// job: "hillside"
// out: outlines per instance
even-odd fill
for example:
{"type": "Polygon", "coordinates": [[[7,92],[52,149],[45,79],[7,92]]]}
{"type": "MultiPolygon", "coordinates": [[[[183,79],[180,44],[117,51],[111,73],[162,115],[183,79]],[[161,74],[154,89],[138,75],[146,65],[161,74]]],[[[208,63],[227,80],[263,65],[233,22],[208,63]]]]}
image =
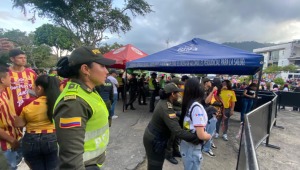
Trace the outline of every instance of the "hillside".
{"type": "Polygon", "coordinates": [[[268,43],[261,43],[253,41],[246,41],[242,42],[226,42],[222,44],[225,45],[236,48],[244,50],[251,52],[253,52],[253,49],[266,47],[269,46],[275,45],[276,44],[268,43]]]}

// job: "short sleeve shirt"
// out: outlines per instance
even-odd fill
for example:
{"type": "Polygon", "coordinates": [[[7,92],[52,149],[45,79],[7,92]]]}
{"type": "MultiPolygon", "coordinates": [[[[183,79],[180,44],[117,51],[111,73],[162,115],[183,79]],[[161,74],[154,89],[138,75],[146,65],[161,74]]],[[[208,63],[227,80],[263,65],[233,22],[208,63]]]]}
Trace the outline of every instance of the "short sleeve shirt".
{"type": "Polygon", "coordinates": [[[192,132],[193,134],[196,130],[196,127],[206,127],[206,126],[208,119],[207,114],[203,106],[198,102],[194,102],[190,107],[188,113],[184,118],[184,129],[186,129],[192,132]]]}

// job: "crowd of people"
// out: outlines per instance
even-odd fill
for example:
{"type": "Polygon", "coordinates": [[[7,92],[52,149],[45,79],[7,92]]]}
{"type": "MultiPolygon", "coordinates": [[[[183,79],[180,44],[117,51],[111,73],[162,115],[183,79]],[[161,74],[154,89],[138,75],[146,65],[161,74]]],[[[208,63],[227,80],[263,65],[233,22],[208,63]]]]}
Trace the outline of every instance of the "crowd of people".
{"type": "MultiPolygon", "coordinates": [[[[136,110],[135,103],[137,98],[139,105],[145,106],[149,104],[149,112],[153,114],[151,119],[144,132],[143,141],[147,157],[149,170],[158,170],[162,168],[165,159],[174,164],[179,164],[175,157],[181,157],[186,170],[200,169],[203,158],[202,153],[210,157],[214,157],[213,149],[217,148],[212,139],[221,136],[224,141],[229,141],[228,135],[229,121],[234,112],[237,100],[232,82],[228,80],[191,77],[185,75],[180,78],[173,75],[167,77],[163,74],[157,76],[157,72],[152,72],[148,78],[145,74],[138,75],[133,72],[125,78],[124,74],[114,69],[107,70],[108,66],[113,65],[115,61],[103,57],[98,49],[90,47],[80,47],[74,50],[70,56],[61,58],[57,64],[56,69],[52,69],[48,72],[36,72],[30,68],[26,67],[27,63],[26,55],[22,50],[2,45],[2,52],[7,52],[12,64],[11,66],[0,66],[0,135],[1,152],[0,156],[5,156],[9,169],[17,169],[17,165],[24,160],[30,169],[36,170],[47,169],[84,169],[93,170],[100,169],[105,160],[105,153],[109,140],[109,129],[112,125],[112,119],[119,118],[115,113],[116,104],[119,100],[126,101],[125,109],[136,110]],[[128,92],[129,99],[125,100],[128,92]]],[[[257,96],[257,84],[253,83],[243,85],[243,105],[241,115],[241,123],[245,116],[253,107],[253,102],[257,96]]],[[[283,91],[289,91],[288,86],[284,86],[283,91]]],[[[300,89],[299,84],[296,89],[300,89]]]]}

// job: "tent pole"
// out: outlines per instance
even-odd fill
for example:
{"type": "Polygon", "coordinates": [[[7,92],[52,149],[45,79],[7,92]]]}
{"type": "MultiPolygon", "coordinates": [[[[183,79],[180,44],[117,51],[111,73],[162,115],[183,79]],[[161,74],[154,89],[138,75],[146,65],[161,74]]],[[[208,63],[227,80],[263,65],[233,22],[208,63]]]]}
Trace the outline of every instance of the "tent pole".
{"type": "Polygon", "coordinates": [[[124,96],[122,97],[124,97],[123,102],[123,112],[125,112],[125,106],[127,102],[127,91],[126,90],[127,86],[126,88],[127,80],[127,69],[125,69],[125,74],[124,87],[123,92],[124,96]]]}
{"type": "MultiPolygon", "coordinates": [[[[253,108],[256,108],[258,101],[257,103],[258,97],[258,95],[260,84],[261,81],[263,68],[261,66],[259,73],[259,75],[257,84],[256,88],[257,86],[255,100],[255,104],[253,108]]],[[[253,81],[252,82],[253,84],[253,81]]]]}

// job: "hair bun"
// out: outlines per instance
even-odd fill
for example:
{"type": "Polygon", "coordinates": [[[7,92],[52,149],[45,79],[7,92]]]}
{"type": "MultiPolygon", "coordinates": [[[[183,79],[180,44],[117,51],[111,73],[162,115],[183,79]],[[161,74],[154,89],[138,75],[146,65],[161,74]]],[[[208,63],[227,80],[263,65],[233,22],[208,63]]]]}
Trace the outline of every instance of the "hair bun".
{"type": "Polygon", "coordinates": [[[67,55],[66,57],[62,57],[57,63],[56,68],[57,66],[57,74],[62,77],[67,78],[69,78],[70,74],[70,70],[69,63],[67,55]]]}

